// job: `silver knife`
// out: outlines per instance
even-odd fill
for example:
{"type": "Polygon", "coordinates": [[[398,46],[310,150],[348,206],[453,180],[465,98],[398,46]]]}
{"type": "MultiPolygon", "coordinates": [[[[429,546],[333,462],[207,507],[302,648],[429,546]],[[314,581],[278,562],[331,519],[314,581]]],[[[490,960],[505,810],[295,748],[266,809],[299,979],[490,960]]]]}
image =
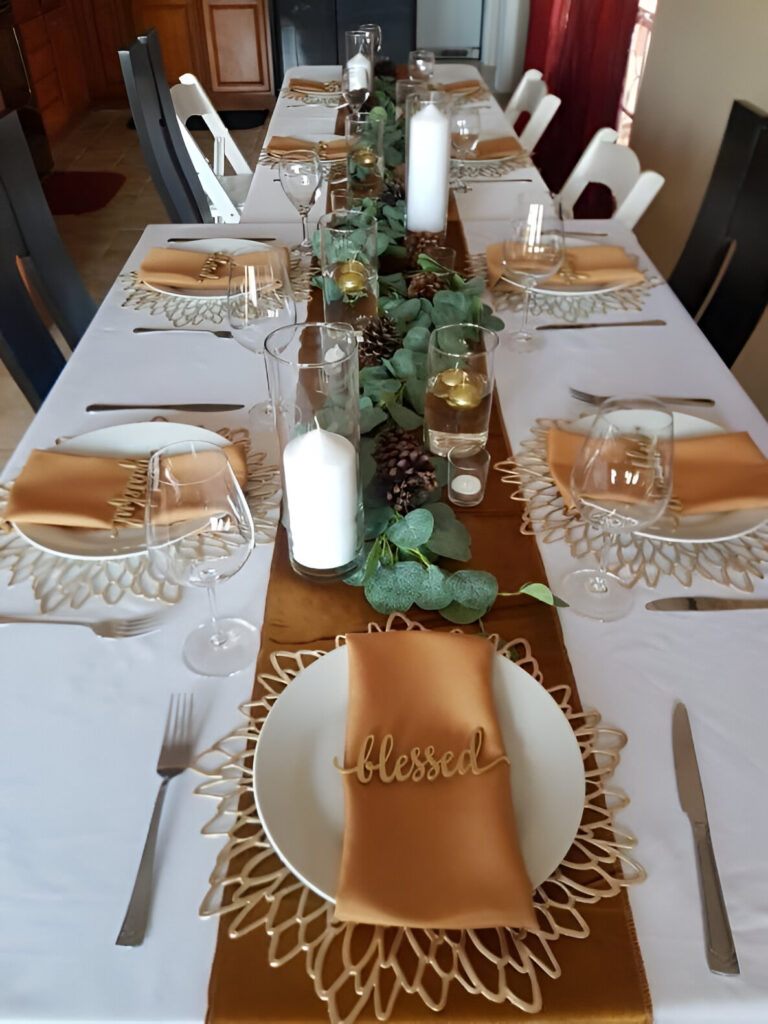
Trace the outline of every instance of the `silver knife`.
{"type": "Polygon", "coordinates": [[[675,769],[680,805],[690,820],[694,836],[706,941],[706,956],[710,971],[720,974],[736,975],[740,973],[737,957],[718,874],[710,833],[704,797],[687,709],[683,703],[677,702],[673,710],[672,737],[675,769]]]}
{"type": "MultiPolygon", "coordinates": [[[[277,240],[273,237],[232,237],[231,240],[236,242],[240,241],[267,242],[271,242],[277,240]]],[[[203,238],[191,238],[187,237],[181,238],[170,238],[165,241],[168,243],[198,242],[210,240],[210,236],[203,238]]]]}
{"type": "Polygon", "coordinates": [[[137,327],[132,330],[134,334],[167,332],[184,333],[201,333],[210,334],[220,338],[233,339],[232,332],[227,330],[213,330],[189,328],[153,327],[137,327]]]}
{"type": "Polygon", "coordinates": [[[151,403],[135,404],[112,404],[103,403],[87,405],[86,412],[118,411],[123,410],[140,410],[147,409],[192,412],[219,412],[240,410],[244,408],[244,404],[224,403],[197,403],[175,404],[155,404],[151,403]]]}
{"type": "Polygon", "coordinates": [[[658,326],[665,326],[667,322],[662,319],[652,319],[654,320],[637,321],[604,322],[584,323],[546,324],[537,326],[536,330],[568,330],[607,327],[658,326]]]}
{"type": "Polygon", "coordinates": [[[657,599],[649,602],[645,605],[647,610],[656,611],[713,611],[751,609],[768,609],[768,599],[737,599],[702,596],[682,596],[657,599]]]}

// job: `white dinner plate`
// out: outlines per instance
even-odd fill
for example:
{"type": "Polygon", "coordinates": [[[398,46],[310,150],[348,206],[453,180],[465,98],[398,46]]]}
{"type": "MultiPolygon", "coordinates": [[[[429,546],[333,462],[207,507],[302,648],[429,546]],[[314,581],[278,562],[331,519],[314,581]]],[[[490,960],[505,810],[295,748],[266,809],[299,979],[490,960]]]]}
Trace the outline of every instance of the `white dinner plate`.
{"type": "MultiPolygon", "coordinates": [[[[595,285],[587,282],[581,285],[575,282],[565,286],[547,286],[545,281],[531,287],[531,291],[543,294],[557,296],[576,296],[605,294],[628,287],[625,283],[617,282],[595,285]]],[[[570,238],[566,240],[566,248],[581,247],[600,244],[581,239],[570,238]]],[[[610,244],[609,241],[603,244],[610,244]]]]}
{"type": "MultiPolygon", "coordinates": [[[[223,252],[229,254],[266,251],[272,248],[269,244],[228,237],[226,238],[208,238],[188,242],[174,243],[171,248],[196,252],[208,253],[223,252]]],[[[175,288],[168,286],[158,286],[142,281],[142,285],[149,290],[163,294],[202,300],[226,297],[228,289],[202,291],[188,288],[175,288]]]]}
{"type": "MultiPolygon", "coordinates": [[[[166,445],[181,441],[194,440],[207,441],[223,447],[229,443],[222,436],[204,428],[169,422],[140,422],[113,426],[92,431],[63,441],[51,450],[71,454],[115,457],[128,456],[146,456],[166,445]]],[[[13,523],[14,530],[35,547],[65,558],[96,560],[110,560],[130,557],[146,551],[144,530],[140,528],[128,528],[116,531],[54,526],[50,525],[13,523]]],[[[179,537],[189,532],[189,524],[179,524],[179,537]]]]}
{"type": "MultiPolygon", "coordinates": [[[[768,520],[768,508],[758,509],[747,509],[681,516],[675,526],[665,519],[655,525],[636,531],[639,536],[679,543],[711,543],[733,539],[752,532],[768,520]]],[[[675,438],[686,438],[715,435],[725,433],[725,428],[708,420],[689,414],[673,412],[673,429],[675,438]]],[[[568,426],[573,432],[587,434],[595,414],[586,414],[568,426]]],[[[624,411],[612,414],[612,418],[620,422],[622,418],[630,417],[637,423],[637,413],[624,411]]]]}
{"type": "MultiPolygon", "coordinates": [[[[274,848],[295,875],[322,897],[334,901],[337,888],[344,824],[342,776],[333,765],[334,755],[343,763],[348,689],[347,651],[342,646],[321,657],[298,674],[277,699],[263,724],[255,755],[254,788],[260,819],[274,848]]],[[[557,703],[534,678],[500,654],[494,660],[493,689],[496,709],[509,761],[518,834],[525,863],[534,888],[539,885],[558,867],[577,833],[584,807],[585,781],[582,757],[572,729],[557,703]]]]}

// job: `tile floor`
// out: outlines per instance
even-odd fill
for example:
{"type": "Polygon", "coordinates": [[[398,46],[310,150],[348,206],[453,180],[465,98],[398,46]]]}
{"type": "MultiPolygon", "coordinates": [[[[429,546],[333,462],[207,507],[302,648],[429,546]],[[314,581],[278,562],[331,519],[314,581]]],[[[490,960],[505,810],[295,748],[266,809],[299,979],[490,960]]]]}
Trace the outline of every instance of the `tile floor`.
{"type": "MultiPolygon", "coordinates": [[[[103,109],[90,111],[53,149],[55,170],[117,171],[127,178],[114,198],[102,209],[88,214],[56,216],[55,220],[63,240],[93,298],[100,302],[139,238],[144,227],[151,223],[167,223],[168,217],[147,171],[136,134],[128,125],[130,114],[127,109],[103,109]]],[[[4,465],[33,418],[32,410],[0,362],[0,468],[4,465]]],[[[249,163],[254,165],[264,138],[265,126],[247,131],[231,132],[249,163]]],[[[212,148],[209,132],[195,132],[195,138],[204,150],[212,148]]]]}

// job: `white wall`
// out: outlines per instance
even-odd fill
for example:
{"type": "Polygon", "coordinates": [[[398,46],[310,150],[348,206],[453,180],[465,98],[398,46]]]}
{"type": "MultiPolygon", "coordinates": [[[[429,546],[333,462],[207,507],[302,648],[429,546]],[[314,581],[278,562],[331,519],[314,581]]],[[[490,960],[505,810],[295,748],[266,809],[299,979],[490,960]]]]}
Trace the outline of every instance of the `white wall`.
{"type": "MultiPolygon", "coordinates": [[[[648,60],[639,96],[631,142],[644,168],[656,170],[666,177],[665,185],[637,227],[637,233],[643,246],[665,276],[673,269],[695,219],[711,173],[733,101],[741,98],[768,112],[768,0],[659,0],[648,60]]],[[[734,367],[734,372],[764,414],[768,416],[768,313],[762,320],[734,367]]]]}
{"type": "Polygon", "coordinates": [[[512,93],[522,75],[527,37],[529,10],[529,0],[485,0],[482,51],[483,63],[496,67],[494,91],[498,93],[512,93]]]}

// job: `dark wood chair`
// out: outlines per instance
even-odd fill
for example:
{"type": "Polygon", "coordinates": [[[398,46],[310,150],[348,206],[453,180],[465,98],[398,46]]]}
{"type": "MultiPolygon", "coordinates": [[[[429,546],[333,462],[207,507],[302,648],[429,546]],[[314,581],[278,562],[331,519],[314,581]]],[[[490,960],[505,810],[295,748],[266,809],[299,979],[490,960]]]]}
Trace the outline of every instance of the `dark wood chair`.
{"type": "Polygon", "coordinates": [[[63,244],[48,206],[16,111],[0,117],[0,355],[15,381],[33,407],[38,409],[65,364],[65,358],[51,334],[47,322],[55,324],[71,349],[75,347],[94,315],[96,308],[63,244]]]}
{"type": "Polygon", "coordinates": [[[151,29],[146,34],[137,38],[128,48],[118,52],[133,119],[145,160],[155,186],[172,221],[176,223],[207,223],[213,220],[209,204],[181,135],[164,69],[159,41],[155,30],[151,29]]]}
{"type": "Polygon", "coordinates": [[[768,115],[745,101],[734,101],[708,187],[687,243],[669,279],[669,284],[727,365],[731,366],[748,340],[768,303],[768,115]]]}

